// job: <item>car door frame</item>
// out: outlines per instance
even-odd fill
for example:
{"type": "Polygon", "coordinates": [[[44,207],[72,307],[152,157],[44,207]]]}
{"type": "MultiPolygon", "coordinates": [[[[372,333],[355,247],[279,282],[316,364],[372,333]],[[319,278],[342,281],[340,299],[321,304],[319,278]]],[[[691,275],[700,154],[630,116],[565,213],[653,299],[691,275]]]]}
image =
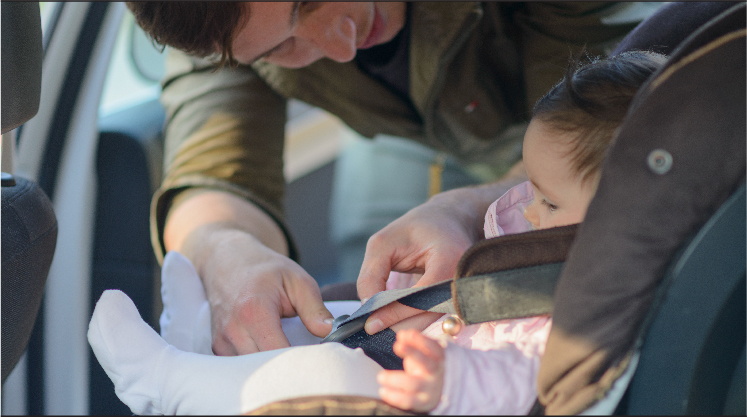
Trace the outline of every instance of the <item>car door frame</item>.
{"type": "Polygon", "coordinates": [[[91,307],[89,300],[96,186],[95,163],[99,132],[97,126],[99,103],[113,47],[125,8],[123,3],[94,2],[62,4],[51,35],[47,36],[42,71],[42,98],[38,114],[18,130],[18,144],[14,162],[16,173],[37,181],[53,202],[59,225],[57,249],[50,271],[41,310],[27,353],[3,386],[3,413],[19,412],[30,414],[88,414],[89,352],[86,336],[91,307]]]}

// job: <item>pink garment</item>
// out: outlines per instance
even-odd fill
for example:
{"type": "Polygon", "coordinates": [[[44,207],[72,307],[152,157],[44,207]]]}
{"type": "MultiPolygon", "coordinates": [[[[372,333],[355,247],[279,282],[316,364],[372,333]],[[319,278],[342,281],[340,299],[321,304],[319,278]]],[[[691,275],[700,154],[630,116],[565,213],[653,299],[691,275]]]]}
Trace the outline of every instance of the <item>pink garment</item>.
{"type": "Polygon", "coordinates": [[[454,339],[444,335],[441,326],[444,316],[424,330],[423,334],[436,340],[446,338],[449,342],[446,348],[444,382],[440,404],[429,414],[440,415],[527,415],[537,396],[535,385],[539,365],[551,327],[551,319],[548,315],[523,319],[494,321],[466,326],[454,339]]]}
{"type": "Polygon", "coordinates": [[[504,235],[520,233],[531,230],[531,224],[524,218],[523,213],[524,209],[531,203],[534,197],[533,190],[530,182],[526,181],[510,189],[503,195],[489,206],[485,217],[484,230],[486,239],[504,235]]]}
{"type": "MultiPolygon", "coordinates": [[[[446,349],[444,383],[440,404],[429,414],[446,415],[490,414],[527,414],[536,399],[535,383],[540,362],[551,327],[551,317],[543,316],[512,320],[501,320],[466,326],[454,339],[444,334],[442,327],[446,315],[426,328],[422,334],[435,339],[445,339],[449,342],[446,349]]],[[[523,218],[523,210],[533,199],[531,184],[526,182],[512,188],[492,204],[486,213],[485,232],[487,238],[531,230],[531,225],[523,218]]]]}
{"type": "Polygon", "coordinates": [[[419,279],[422,275],[420,274],[402,273],[394,271],[391,271],[386,283],[386,290],[403,289],[412,287],[419,279]]]}

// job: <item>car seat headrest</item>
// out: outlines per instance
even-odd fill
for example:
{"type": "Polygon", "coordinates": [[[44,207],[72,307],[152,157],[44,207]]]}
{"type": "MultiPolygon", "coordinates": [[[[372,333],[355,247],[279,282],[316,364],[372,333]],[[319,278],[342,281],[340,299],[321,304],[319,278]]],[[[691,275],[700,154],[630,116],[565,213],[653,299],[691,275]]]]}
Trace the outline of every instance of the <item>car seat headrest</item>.
{"type": "Polygon", "coordinates": [[[2,75],[1,110],[2,130],[3,134],[19,126],[34,116],[38,112],[41,92],[41,79],[43,50],[39,2],[1,2],[0,6],[1,24],[1,46],[2,64],[1,69],[2,75]]]}

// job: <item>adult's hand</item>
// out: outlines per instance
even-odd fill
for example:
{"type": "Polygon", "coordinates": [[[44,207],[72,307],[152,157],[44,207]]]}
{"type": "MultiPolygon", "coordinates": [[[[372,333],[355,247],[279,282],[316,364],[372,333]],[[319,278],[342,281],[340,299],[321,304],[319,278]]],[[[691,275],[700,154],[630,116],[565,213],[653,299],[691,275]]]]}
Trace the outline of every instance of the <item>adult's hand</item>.
{"type": "Polygon", "coordinates": [[[196,192],[171,210],[165,227],[164,242],[168,250],[177,250],[192,261],[203,282],[211,309],[213,350],[216,355],[238,355],[287,347],[289,343],[281,328],[280,318],[298,315],[311,334],[322,337],[331,331],[332,316],[323,304],[318,284],[296,263],[286,256],[288,250],[284,235],[275,222],[264,212],[249,202],[231,194],[219,191],[196,192]]]}
{"type": "MultiPolygon", "coordinates": [[[[518,164],[503,180],[490,184],[452,190],[437,194],[425,203],[411,210],[369,238],[357,285],[359,296],[364,300],[385,289],[390,271],[424,274],[415,286],[425,286],[452,278],[455,274],[458,262],[466,250],[483,237],[484,215],[489,205],[511,187],[527,179],[522,164],[518,164]]],[[[392,328],[411,327],[421,330],[430,322],[421,311],[396,302],[373,313],[366,321],[365,329],[368,334],[373,334],[396,323],[402,323],[392,328]]]]}

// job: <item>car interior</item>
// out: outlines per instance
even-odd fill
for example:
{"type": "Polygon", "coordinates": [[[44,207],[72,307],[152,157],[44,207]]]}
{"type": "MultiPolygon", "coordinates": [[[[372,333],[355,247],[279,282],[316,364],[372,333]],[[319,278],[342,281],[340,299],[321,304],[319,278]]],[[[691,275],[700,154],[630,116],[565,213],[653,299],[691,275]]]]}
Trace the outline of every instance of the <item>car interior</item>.
{"type": "MultiPolygon", "coordinates": [[[[43,290],[56,245],[57,231],[57,222],[51,202],[40,186],[26,178],[3,172],[2,177],[2,277],[2,381],[4,382],[21,357],[29,340],[41,301],[43,290]]],[[[42,55],[40,22],[34,4],[15,3],[3,6],[2,34],[6,41],[21,46],[17,49],[3,48],[7,63],[2,67],[2,76],[5,87],[2,93],[2,134],[16,128],[36,114],[39,105],[41,81],[41,63],[42,55]]]]}
{"type": "MultiPolygon", "coordinates": [[[[94,357],[85,336],[94,304],[105,289],[119,288],[134,301],[143,318],[157,331],[160,312],[160,268],[151,247],[149,221],[151,197],[161,181],[164,111],[158,100],[165,52],[146,37],[122,2],[2,2],[2,235],[2,414],[13,415],[126,415],[132,412],[116,397],[112,383],[94,357]]],[[[609,414],[745,414],[745,328],[745,230],[745,189],[743,183],[671,262],[655,310],[648,319],[645,344],[641,336],[639,363],[609,414]],[[718,286],[702,277],[716,274],[718,286]]],[[[300,252],[302,266],[323,285],[342,281],[338,248],[330,235],[330,206],[336,158],[344,146],[364,140],[331,115],[300,102],[290,102],[287,132],[285,213],[300,252]]],[[[349,297],[350,291],[343,294],[326,299],[349,297]]]]}
{"type": "MultiPolygon", "coordinates": [[[[84,335],[93,305],[105,288],[120,288],[134,300],[144,318],[156,329],[161,308],[159,268],[152,250],[148,222],[151,196],[161,182],[163,109],[158,101],[159,79],[163,75],[165,52],[146,37],[122,2],[67,3],[57,2],[3,2],[3,172],[28,180],[38,194],[48,196],[60,227],[55,254],[48,275],[42,270],[38,291],[17,290],[32,299],[24,305],[38,305],[38,313],[28,314],[28,349],[23,342],[17,359],[3,350],[2,414],[127,414],[129,409],[117,399],[111,383],[92,355],[84,335]]],[[[363,140],[338,120],[319,109],[294,101],[289,103],[286,154],[286,216],[302,254],[302,264],[322,285],[339,279],[337,248],[329,236],[329,204],[336,156],[343,144],[363,140]]],[[[9,274],[3,274],[3,296],[14,300],[9,274]]],[[[9,223],[3,186],[3,231],[9,223]]],[[[3,271],[10,266],[10,256],[3,252],[3,271]]],[[[11,249],[10,240],[3,234],[3,251],[11,249]]],[[[4,320],[15,322],[15,315],[3,314],[4,320]]],[[[43,259],[37,255],[39,269],[43,269],[43,259]]]]}

